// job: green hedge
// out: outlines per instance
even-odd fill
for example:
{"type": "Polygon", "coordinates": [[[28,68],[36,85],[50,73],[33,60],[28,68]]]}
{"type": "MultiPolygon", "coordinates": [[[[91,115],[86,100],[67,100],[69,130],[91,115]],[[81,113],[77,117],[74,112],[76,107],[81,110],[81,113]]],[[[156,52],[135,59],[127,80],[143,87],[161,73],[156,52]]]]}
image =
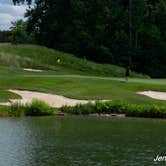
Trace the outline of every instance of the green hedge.
{"type": "Polygon", "coordinates": [[[166,108],[165,106],[151,105],[141,105],[129,104],[118,102],[97,102],[94,104],[89,103],[85,105],[77,105],[74,107],[64,106],[60,108],[60,111],[67,113],[81,115],[85,115],[97,113],[100,114],[126,114],[126,116],[131,117],[139,117],[158,118],[166,118],[166,108]]]}

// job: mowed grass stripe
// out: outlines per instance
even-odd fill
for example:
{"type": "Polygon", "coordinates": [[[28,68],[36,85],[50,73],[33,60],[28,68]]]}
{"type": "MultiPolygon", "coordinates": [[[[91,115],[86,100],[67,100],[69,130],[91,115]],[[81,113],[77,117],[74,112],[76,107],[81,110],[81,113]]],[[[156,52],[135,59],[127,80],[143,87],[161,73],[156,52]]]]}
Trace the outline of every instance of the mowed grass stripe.
{"type": "MultiPolygon", "coordinates": [[[[15,89],[24,89],[28,90],[39,91],[49,93],[63,95],[70,98],[81,99],[106,99],[124,101],[124,102],[140,104],[151,104],[156,103],[161,104],[165,104],[166,102],[162,101],[154,100],[148,97],[136,94],[137,91],[150,90],[162,91],[166,91],[166,87],[163,80],[154,80],[152,84],[150,80],[148,84],[145,78],[145,84],[143,79],[139,79],[140,82],[136,82],[133,78],[127,83],[123,81],[107,79],[101,79],[86,77],[79,77],[73,76],[75,77],[69,76],[70,77],[62,76],[54,76],[50,77],[38,75],[31,76],[21,75],[13,77],[4,77],[0,82],[0,90],[15,89]]],[[[3,99],[3,95],[1,98],[3,99]]]]}

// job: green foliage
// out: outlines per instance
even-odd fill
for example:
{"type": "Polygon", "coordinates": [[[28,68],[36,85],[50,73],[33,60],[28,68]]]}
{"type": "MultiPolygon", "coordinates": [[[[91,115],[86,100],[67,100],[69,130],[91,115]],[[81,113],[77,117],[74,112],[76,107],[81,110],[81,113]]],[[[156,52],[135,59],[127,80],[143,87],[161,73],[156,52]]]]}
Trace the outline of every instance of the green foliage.
{"type": "Polygon", "coordinates": [[[24,116],[24,114],[25,106],[20,103],[14,103],[12,104],[11,105],[11,106],[8,112],[8,114],[15,117],[19,117],[24,116]]]}
{"type": "Polygon", "coordinates": [[[10,107],[9,106],[0,106],[0,117],[7,117],[11,115],[9,115],[10,107]]]}
{"type": "Polygon", "coordinates": [[[0,31],[0,40],[1,44],[3,42],[10,42],[11,40],[10,41],[11,35],[11,31],[0,31]]]}
{"type": "Polygon", "coordinates": [[[11,108],[9,109],[8,114],[15,117],[26,116],[46,116],[51,115],[53,114],[53,110],[49,105],[42,101],[38,100],[33,100],[32,103],[24,105],[20,103],[15,103],[11,104],[11,108]]]}
{"type": "Polygon", "coordinates": [[[74,107],[70,107],[64,106],[61,108],[60,107],[60,111],[71,114],[84,115],[92,114],[96,113],[101,114],[115,114],[113,113],[120,114],[126,114],[126,116],[131,117],[137,117],[156,118],[166,118],[166,107],[157,105],[140,105],[128,104],[121,102],[95,102],[97,103],[93,104],[78,105],[74,107]]]}
{"type": "MultiPolygon", "coordinates": [[[[99,114],[115,114],[113,113],[120,114],[126,114],[126,116],[131,117],[137,117],[156,118],[166,118],[166,107],[157,105],[140,105],[128,104],[121,102],[97,102],[94,104],[89,103],[84,105],[80,104],[75,106],[76,107],[64,106],[59,109],[59,110],[65,113],[80,115],[86,115],[98,113],[99,114]]],[[[11,109],[8,111],[8,115],[11,115],[16,117],[25,116],[43,116],[52,115],[53,113],[53,109],[48,106],[47,104],[42,101],[36,100],[34,100],[31,104],[23,105],[19,103],[15,103],[11,105],[11,109]]]]}
{"type": "MultiPolygon", "coordinates": [[[[69,54],[44,47],[33,45],[18,45],[2,44],[4,45],[0,45],[0,64],[8,66],[19,67],[36,68],[45,69],[49,69],[54,70],[59,72],[68,71],[68,73],[82,74],[91,75],[98,75],[107,76],[122,77],[124,76],[125,70],[124,68],[113,65],[104,64],[100,64],[78,58],[70,54],[69,54]]],[[[144,77],[143,75],[132,72],[131,77],[144,77]]]]}
{"type": "Polygon", "coordinates": [[[26,28],[27,30],[27,22],[26,22],[22,20],[17,20],[19,21],[12,22],[12,26],[11,29],[12,33],[11,40],[13,44],[24,43],[33,43],[34,41],[33,36],[27,33],[26,28]]]}
{"type": "MultiPolygon", "coordinates": [[[[63,0],[35,0],[35,7],[28,10],[26,14],[28,18],[28,24],[27,26],[28,32],[33,32],[38,43],[46,46],[67,52],[72,53],[77,56],[102,63],[110,63],[125,67],[130,64],[131,68],[138,72],[148,74],[154,77],[162,77],[166,76],[166,68],[165,66],[166,60],[165,56],[166,52],[166,32],[165,34],[166,22],[165,18],[166,14],[166,1],[164,0],[153,1],[137,0],[96,0],[98,1],[90,0],[79,0],[75,1],[63,0]]],[[[24,0],[14,0],[14,2],[24,2],[24,0]]],[[[26,2],[31,2],[27,0],[26,2]]]]}
{"type": "Polygon", "coordinates": [[[12,0],[14,4],[16,4],[25,3],[25,2],[30,5],[32,2],[32,0],[12,0]]]}
{"type": "Polygon", "coordinates": [[[38,100],[33,100],[31,104],[26,106],[25,109],[25,115],[28,116],[46,116],[51,115],[53,114],[53,110],[49,105],[42,101],[38,100]]]}

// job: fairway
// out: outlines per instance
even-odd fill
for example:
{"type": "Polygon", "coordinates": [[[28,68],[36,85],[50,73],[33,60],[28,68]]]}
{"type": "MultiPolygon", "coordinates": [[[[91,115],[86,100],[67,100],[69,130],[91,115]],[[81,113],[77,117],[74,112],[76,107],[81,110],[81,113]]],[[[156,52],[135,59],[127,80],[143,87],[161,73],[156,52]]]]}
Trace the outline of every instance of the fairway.
{"type": "Polygon", "coordinates": [[[166,81],[165,79],[146,79],[130,78],[128,82],[125,81],[124,78],[107,77],[87,76],[83,75],[63,74],[59,74],[55,71],[46,71],[42,73],[26,72],[22,70],[11,68],[1,67],[0,74],[1,72],[0,79],[1,79],[0,84],[0,102],[8,101],[8,99],[18,98],[19,96],[6,91],[9,89],[16,89],[29,90],[49,93],[53,94],[62,95],[66,97],[78,99],[95,100],[112,100],[121,101],[129,103],[142,104],[153,104],[151,103],[160,104],[166,104],[164,101],[154,100],[148,97],[141,95],[136,94],[136,92],[141,91],[149,90],[160,91],[166,91],[165,85],[166,81]]]}

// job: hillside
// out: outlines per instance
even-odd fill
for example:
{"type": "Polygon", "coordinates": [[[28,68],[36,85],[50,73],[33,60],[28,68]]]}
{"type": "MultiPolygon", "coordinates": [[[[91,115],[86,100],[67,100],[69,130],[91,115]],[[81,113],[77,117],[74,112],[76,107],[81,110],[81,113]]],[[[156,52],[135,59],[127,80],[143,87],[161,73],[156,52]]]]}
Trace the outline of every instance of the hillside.
{"type": "MultiPolygon", "coordinates": [[[[49,70],[53,70],[61,74],[65,73],[66,74],[76,74],[89,75],[104,76],[119,77],[123,77],[125,72],[125,69],[114,65],[103,64],[99,64],[78,58],[70,54],[65,53],[44,47],[33,45],[17,45],[5,44],[1,44],[0,47],[0,65],[7,66],[9,66],[19,68],[33,68],[49,70]]],[[[140,74],[135,74],[137,73],[132,72],[131,76],[134,77],[145,77],[140,74]]]]}

